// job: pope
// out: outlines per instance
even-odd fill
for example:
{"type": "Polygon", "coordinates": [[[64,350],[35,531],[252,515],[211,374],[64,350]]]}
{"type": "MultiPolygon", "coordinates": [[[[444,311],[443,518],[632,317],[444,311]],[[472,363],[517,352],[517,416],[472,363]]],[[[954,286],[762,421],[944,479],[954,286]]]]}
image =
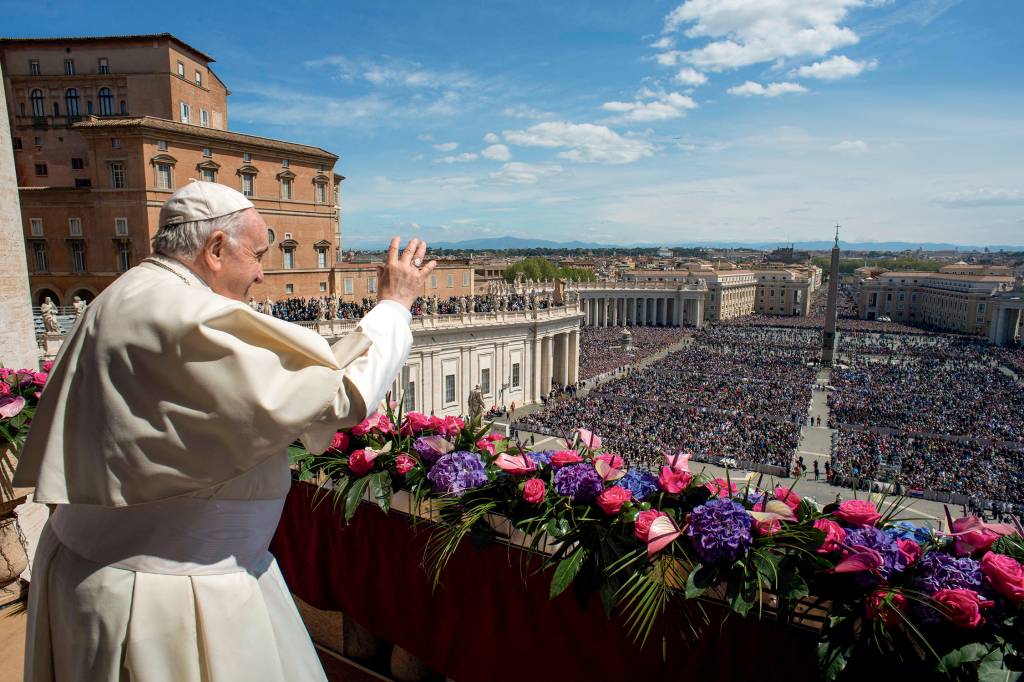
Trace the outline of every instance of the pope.
{"type": "Polygon", "coordinates": [[[399,239],[393,238],[379,274],[378,303],[351,333],[333,345],[312,330],[259,313],[245,303],[251,286],[263,280],[262,259],[270,248],[267,226],[248,198],[222,184],[194,181],[174,193],[161,208],[151,256],[120,277],[90,304],[61,347],[20,457],[14,485],[35,487],[35,501],[55,505],[36,552],[28,609],[25,679],[31,681],[150,681],[325,680],[324,672],[273,557],[267,551],[291,483],[286,448],[298,437],[310,451],[323,452],[338,429],[359,423],[375,409],[406,360],[412,343],[409,309],[436,263],[422,264],[427,245],[413,238],[399,256],[399,239]]]}

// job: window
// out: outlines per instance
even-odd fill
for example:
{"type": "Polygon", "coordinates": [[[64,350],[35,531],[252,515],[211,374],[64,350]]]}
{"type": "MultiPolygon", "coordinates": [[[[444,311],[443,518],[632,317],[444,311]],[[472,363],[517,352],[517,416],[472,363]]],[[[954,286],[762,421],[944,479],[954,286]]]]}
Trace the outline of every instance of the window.
{"type": "Polygon", "coordinates": [[[288,200],[292,199],[292,178],[280,178],[281,188],[281,198],[288,200]]]}
{"type": "Polygon", "coordinates": [[[209,182],[216,182],[216,170],[211,168],[203,168],[202,171],[202,180],[209,182]]]}
{"type": "Polygon", "coordinates": [[[29,64],[30,68],[30,75],[36,76],[41,75],[40,63],[39,60],[30,60],[29,64]]]}
{"type": "Polygon", "coordinates": [[[75,75],[75,67],[73,59],[64,59],[64,71],[65,75],[75,75]]]}
{"type": "Polygon", "coordinates": [[[285,293],[290,295],[294,293],[294,284],[290,283],[286,283],[285,286],[285,293]]]}
{"type": "Polygon", "coordinates": [[[172,172],[170,164],[162,163],[157,164],[157,187],[160,189],[172,189],[172,172]]]}
{"type": "Polygon", "coordinates": [[[12,140],[13,151],[18,151],[23,149],[21,137],[14,137],[12,140]]]}
{"type": "Polygon", "coordinates": [[[36,237],[42,237],[44,233],[43,232],[43,222],[41,218],[30,218],[30,232],[31,236],[36,237]]]}
{"type": "Polygon", "coordinates": [[[290,247],[283,248],[283,267],[286,269],[294,269],[294,248],[290,247]]]}
{"type": "Polygon", "coordinates": [[[120,236],[128,236],[128,222],[126,217],[116,217],[114,223],[115,221],[115,235],[120,236]]]}
{"type": "Polygon", "coordinates": [[[65,93],[65,103],[66,113],[69,118],[74,117],[78,117],[80,114],[80,98],[76,88],[68,88],[65,93]]]}
{"type": "Polygon", "coordinates": [[[34,242],[33,245],[35,272],[48,272],[48,263],[45,243],[41,242],[34,242]]]}
{"type": "Polygon", "coordinates": [[[520,363],[513,363],[512,365],[511,386],[514,388],[518,388],[520,385],[520,363]]]}
{"type": "Polygon", "coordinates": [[[448,288],[453,288],[454,286],[454,275],[450,273],[449,272],[447,279],[447,284],[448,288]]]}
{"type": "Polygon", "coordinates": [[[39,89],[34,89],[31,93],[30,98],[31,100],[33,116],[38,118],[46,116],[44,99],[42,91],[39,89]]]}
{"type": "Polygon", "coordinates": [[[74,272],[84,272],[87,270],[87,266],[85,254],[85,246],[83,241],[79,240],[74,240],[69,242],[72,256],[72,268],[74,272]]]}
{"type": "Polygon", "coordinates": [[[167,142],[164,140],[158,140],[157,143],[157,149],[161,151],[166,151],[168,147],[167,142]]]}
{"type": "Polygon", "coordinates": [[[486,395],[491,393],[490,374],[490,368],[482,368],[480,376],[480,382],[481,392],[486,395]]]}
{"type": "Polygon", "coordinates": [[[120,272],[127,272],[132,267],[131,262],[131,248],[130,243],[126,241],[118,242],[118,264],[120,272]]]}
{"type": "Polygon", "coordinates": [[[377,276],[372,276],[368,278],[368,293],[376,293],[377,289],[377,276]]]}
{"type": "Polygon", "coordinates": [[[123,163],[111,163],[110,166],[111,186],[115,189],[124,189],[126,186],[125,172],[123,163]]]}
{"type": "Polygon", "coordinates": [[[109,74],[109,64],[107,58],[98,58],[98,74],[109,74]]]}
{"type": "Polygon", "coordinates": [[[123,117],[128,115],[128,106],[126,100],[120,100],[120,113],[123,117]]]}
{"type": "Polygon", "coordinates": [[[455,391],[456,385],[455,380],[456,378],[454,374],[447,374],[444,379],[445,383],[444,388],[444,399],[446,404],[456,402],[455,391]]]}
{"type": "Polygon", "coordinates": [[[183,62],[179,61],[177,63],[177,71],[179,78],[185,79],[185,66],[183,62]]]}
{"type": "Polygon", "coordinates": [[[86,104],[87,112],[88,115],[93,115],[94,113],[93,101],[90,99],[91,100],[86,100],[86,104]]]}
{"type": "Polygon", "coordinates": [[[212,157],[212,152],[211,148],[207,147],[203,147],[205,148],[202,148],[202,155],[207,158],[212,157]]]}
{"type": "Polygon", "coordinates": [[[242,192],[244,196],[249,197],[254,196],[254,175],[247,173],[242,174],[242,192]]]}
{"type": "Polygon", "coordinates": [[[437,280],[437,276],[435,275],[431,275],[431,288],[436,289],[437,289],[438,285],[437,280]]]}
{"type": "Polygon", "coordinates": [[[250,152],[243,152],[243,161],[246,162],[251,162],[252,158],[250,152]]]}
{"type": "Polygon", "coordinates": [[[114,149],[120,149],[121,147],[121,142],[120,138],[111,138],[110,143],[111,141],[111,148],[114,149]]]}
{"type": "Polygon", "coordinates": [[[188,124],[190,121],[190,108],[188,103],[184,102],[179,102],[180,112],[180,122],[188,124]]]}
{"type": "Polygon", "coordinates": [[[327,203],[326,183],[317,183],[315,186],[315,201],[318,203],[327,203]]]}
{"type": "Polygon", "coordinates": [[[353,294],[354,290],[354,282],[353,278],[344,278],[344,294],[353,294]]]}
{"type": "Polygon", "coordinates": [[[75,178],[74,180],[76,188],[91,188],[91,178],[75,178]]]}
{"type": "Polygon", "coordinates": [[[53,115],[56,117],[60,116],[59,102],[53,102],[52,109],[53,107],[53,115]]]}
{"type": "Polygon", "coordinates": [[[104,87],[98,91],[99,109],[99,116],[109,116],[113,115],[113,97],[110,88],[104,87]]]}
{"type": "Polygon", "coordinates": [[[72,217],[68,219],[69,229],[69,236],[81,236],[82,232],[81,219],[78,217],[72,217]]]}
{"type": "Polygon", "coordinates": [[[402,384],[403,388],[402,401],[402,408],[404,412],[415,411],[415,382],[411,378],[411,372],[409,367],[403,367],[402,372],[402,384]]]}
{"type": "Polygon", "coordinates": [[[201,108],[200,115],[200,125],[203,127],[209,127],[209,115],[207,110],[201,108]]]}
{"type": "Polygon", "coordinates": [[[327,251],[326,247],[321,247],[317,249],[317,268],[327,268],[327,251]]]}
{"type": "Polygon", "coordinates": [[[199,70],[195,70],[195,84],[199,86],[202,86],[202,74],[199,70]]]}
{"type": "Polygon", "coordinates": [[[464,271],[463,276],[463,285],[464,287],[469,286],[469,273],[464,271]]]}
{"type": "Polygon", "coordinates": [[[320,282],[319,285],[319,291],[323,293],[327,291],[327,283],[325,282],[320,282]]]}
{"type": "Polygon", "coordinates": [[[35,163],[35,175],[37,176],[44,177],[48,175],[48,168],[46,163],[35,163]]]}
{"type": "Polygon", "coordinates": [[[282,167],[287,168],[289,167],[289,160],[287,159],[283,159],[282,162],[282,167]]]}

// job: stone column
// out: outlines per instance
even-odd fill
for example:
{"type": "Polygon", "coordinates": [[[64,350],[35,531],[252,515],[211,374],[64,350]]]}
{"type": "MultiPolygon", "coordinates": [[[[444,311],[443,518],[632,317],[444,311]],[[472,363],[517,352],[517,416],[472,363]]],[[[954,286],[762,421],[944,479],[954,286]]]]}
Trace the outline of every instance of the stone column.
{"type": "Polygon", "coordinates": [[[533,343],[533,351],[531,359],[531,367],[533,380],[531,389],[532,395],[532,402],[540,402],[543,371],[542,363],[543,355],[543,337],[537,336],[533,343]]]}
{"type": "Polygon", "coordinates": [[[614,327],[619,325],[618,309],[618,305],[619,301],[618,298],[611,298],[612,318],[612,326],[614,327]]]}
{"type": "Polygon", "coordinates": [[[702,328],[704,324],[705,310],[704,311],[705,303],[703,297],[695,300],[695,326],[698,328],[702,328]]]}
{"type": "Polygon", "coordinates": [[[553,336],[543,336],[541,371],[541,387],[542,395],[546,396],[550,393],[551,387],[551,380],[553,372],[553,336]]]}
{"type": "Polygon", "coordinates": [[[559,369],[558,378],[563,387],[570,383],[570,333],[564,333],[560,335],[560,348],[559,369]]]}
{"type": "Polygon", "coordinates": [[[579,380],[579,354],[580,334],[578,330],[572,331],[569,335],[569,384],[577,384],[579,380]]]}

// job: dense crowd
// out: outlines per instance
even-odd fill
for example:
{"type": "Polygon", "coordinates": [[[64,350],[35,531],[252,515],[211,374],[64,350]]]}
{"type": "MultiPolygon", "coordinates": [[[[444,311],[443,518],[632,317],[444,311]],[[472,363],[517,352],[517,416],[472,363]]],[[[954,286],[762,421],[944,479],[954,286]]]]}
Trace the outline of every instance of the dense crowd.
{"type": "Polygon", "coordinates": [[[693,343],[642,369],[631,369],[622,377],[600,385],[582,399],[553,399],[544,409],[517,422],[517,429],[567,435],[582,425],[602,435],[606,447],[624,456],[633,465],[654,466],[663,453],[688,452],[716,459],[727,457],[788,468],[799,441],[801,425],[808,409],[815,372],[816,351],[808,333],[783,330],[749,329],[712,325],[695,334],[693,343]]]}
{"type": "Polygon", "coordinates": [[[977,362],[987,362],[985,355],[988,346],[979,339],[960,335],[915,335],[884,333],[853,333],[840,335],[839,342],[840,351],[846,354],[888,356],[927,356],[932,359],[953,360],[970,357],[977,362]]]}
{"type": "Polygon", "coordinates": [[[580,345],[579,376],[583,379],[588,379],[641,360],[683,339],[693,332],[680,328],[630,327],[631,344],[628,350],[622,340],[624,328],[616,327],[584,327],[581,334],[580,345]]]}
{"type": "MultiPolygon", "coordinates": [[[[456,314],[463,312],[489,313],[499,310],[511,312],[536,309],[545,309],[554,305],[548,298],[516,294],[500,296],[488,294],[471,296],[439,298],[419,296],[409,310],[415,316],[456,314]]],[[[329,296],[304,298],[291,297],[270,303],[273,316],[293,322],[314,321],[331,318],[330,312],[332,304],[329,296]]],[[[361,319],[377,302],[364,297],[360,303],[336,300],[337,312],[335,319],[361,319]]],[[[251,305],[263,311],[266,304],[252,301],[251,305]]]]}

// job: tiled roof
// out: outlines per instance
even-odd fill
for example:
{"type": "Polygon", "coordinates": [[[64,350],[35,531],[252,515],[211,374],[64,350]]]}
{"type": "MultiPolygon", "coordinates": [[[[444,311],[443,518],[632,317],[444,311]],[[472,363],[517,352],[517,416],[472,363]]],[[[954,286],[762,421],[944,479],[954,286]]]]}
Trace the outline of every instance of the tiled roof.
{"type": "Polygon", "coordinates": [[[87,117],[82,121],[73,125],[73,129],[84,130],[140,128],[146,130],[175,132],[203,139],[218,140],[296,154],[301,154],[329,159],[336,161],[338,156],[321,148],[235,132],[181,123],[157,117],[145,116],[141,117],[115,117],[107,118],[87,117]]]}
{"type": "Polygon", "coordinates": [[[22,44],[26,45],[61,42],[91,42],[130,41],[163,39],[168,39],[181,45],[210,62],[214,63],[215,59],[169,33],[164,32],[156,34],[132,34],[108,36],[73,36],[18,38],[0,38],[0,45],[8,44],[17,45],[22,44]]]}

